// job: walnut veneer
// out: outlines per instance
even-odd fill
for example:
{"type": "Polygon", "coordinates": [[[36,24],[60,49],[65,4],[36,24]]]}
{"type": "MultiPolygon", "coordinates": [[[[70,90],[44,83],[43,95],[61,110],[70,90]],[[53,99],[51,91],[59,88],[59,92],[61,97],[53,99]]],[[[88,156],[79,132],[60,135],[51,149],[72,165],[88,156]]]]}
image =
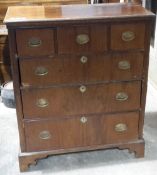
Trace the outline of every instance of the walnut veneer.
{"type": "Polygon", "coordinates": [[[81,5],[59,6],[54,7],[50,6],[42,7],[37,6],[19,7],[10,7],[6,13],[5,22],[8,28],[15,95],[16,99],[16,107],[19,130],[21,151],[19,158],[20,167],[21,171],[26,170],[30,164],[34,164],[39,159],[49,155],[89,150],[113,148],[126,149],[135,152],[137,157],[144,156],[143,124],[144,118],[147,83],[147,79],[151,25],[154,19],[154,15],[139,5],[123,4],[110,4],[102,5],[81,5]]]}

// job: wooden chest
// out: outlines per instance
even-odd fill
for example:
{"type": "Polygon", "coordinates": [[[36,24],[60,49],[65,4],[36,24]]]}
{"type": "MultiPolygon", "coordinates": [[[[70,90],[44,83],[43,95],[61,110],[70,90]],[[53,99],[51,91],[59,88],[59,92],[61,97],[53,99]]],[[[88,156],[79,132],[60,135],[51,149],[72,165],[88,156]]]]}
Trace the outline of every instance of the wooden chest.
{"type": "Polygon", "coordinates": [[[137,5],[123,4],[108,4],[106,5],[81,5],[48,7],[10,7],[5,18],[9,33],[10,50],[13,72],[14,87],[15,91],[17,115],[19,129],[21,152],[19,159],[20,167],[21,171],[26,170],[29,164],[40,158],[55,154],[109,148],[129,149],[136,153],[137,158],[144,156],[144,142],[142,133],[145,109],[145,104],[147,84],[148,60],[150,39],[151,25],[154,19],[153,14],[149,12],[142,7],[137,5]],[[21,13],[25,10],[25,14],[21,13]]]}

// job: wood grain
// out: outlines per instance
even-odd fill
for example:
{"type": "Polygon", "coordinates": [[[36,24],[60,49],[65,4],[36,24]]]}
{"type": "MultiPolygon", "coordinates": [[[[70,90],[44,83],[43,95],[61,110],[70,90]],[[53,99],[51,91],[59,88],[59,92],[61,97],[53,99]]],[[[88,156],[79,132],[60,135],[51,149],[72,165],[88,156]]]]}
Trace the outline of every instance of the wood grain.
{"type": "Polygon", "coordinates": [[[101,20],[106,21],[104,20],[109,21],[110,19],[114,20],[114,19],[118,20],[122,20],[122,18],[127,19],[128,17],[135,20],[136,17],[143,17],[151,19],[154,15],[150,12],[143,8],[142,9],[140,5],[133,5],[122,3],[123,4],[119,3],[120,4],[110,4],[88,5],[81,5],[59,6],[25,6],[21,7],[19,6],[8,8],[7,14],[6,15],[4,21],[7,25],[14,26],[16,23],[16,26],[21,25],[27,25],[29,22],[40,23],[42,20],[45,24],[46,20],[48,22],[54,21],[59,23],[62,21],[64,21],[76,23],[77,21],[81,22],[82,20],[87,21],[101,20]],[[23,11],[25,11],[25,13],[23,16],[23,11]]]}
{"type": "Polygon", "coordinates": [[[85,0],[56,0],[50,1],[52,0],[21,0],[23,1],[19,0],[13,0],[15,1],[10,0],[6,0],[4,1],[0,1],[0,24],[4,23],[3,22],[3,20],[7,11],[7,8],[10,6],[37,6],[37,5],[42,6],[57,5],[62,5],[77,4],[87,4],[87,1],[85,0]]]}
{"type": "Polygon", "coordinates": [[[20,30],[16,30],[17,49],[18,55],[19,57],[40,56],[46,55],[50,55],[54,54],[55,50],[54,49],[54,33],[53,29],[19,29],[20,30]],[[40,40],[42,44],[37,47],[32,47],[29,45],[29,41],[34,38],[40,40]]]}
{"type": "Polygon", "coordinates": [[[35,121],[29,122],[25,122],[25,129],[26,137],[27,151],[41,151],[46,150],[44,151],[59,149],[63,149],[81,147],[91,145],[89,146],[96,145],[102,145],[108,143],[120,143],[138,139],[138,122],[139,114],[134,112],[128,113],[108,115],[86,116],[87,121],[84,123],[80,122],[82,116],[75,118],[66,119],[58,120],[59,119],[53,120],[35,121]],[[125,123],[127,126],[127,131],[119,133],[114,130],[115,125],[119,123],[125,123]],[[41,139],[39,136],[42,131],[48,131],[51,136],[49,139],[41,139]]]}
{"type": "Polygon", "coordinates": [[[124,149],[128,149],[128,151],[132,153],[132,152],[135,153],[135,156],[140,158],[143,157],[144,157],[144,145],[145,147],[144,141],[145,140],[141,139],[140,140],[128,142],[129,143],[126,143],[110,144],[104,145],[90,146],[66,149],[67,150],[63,149],[57,150],[43,151],[28,153],[24,152],[19,154],[19,161],[20,171],[22,172],[27,171],[30,165],[36,165],[37,161],[40,159],[45,158],[52,155],[67,153],[71,153],[75,152],[86,151],[99,150],[106,149],[110,149],[112,148],[121,150],[124,149]]]}
{"type": "Polygon", "coordinates": [[[76,26],[58,28],[57,32],[58,48],[58,53],[61,54],[74,53],[72,54],[80,53],[99,52],[103,52],[107,50],[107,30],[106,25],[88,25],[90,26],[85,25],[85,26],[76,26]],[[76,37],[80,34],[85,34],[89,36],[89,41],[88,43],[83,45],[79,45],[76,41],[76,37]],[[70,44],[65,44],[67,42],[70,44]]]}
{"type": "Polygon", "coordinates": [[[102,81],[111,81],[134,80],[141,79],[142,77],[143,57],[143,53],[132,53],[126,54],[115,54],[107,55],[95,54],[91,55],[87,54],[78,55],[78,56],[73,55],[63,56],[56,56],[53,58],[46,58],[48,57],[29,59],[20,59],[20,65],[21,83],[24,87],[27,86],[36,86],[34,87],[43,86],[58,85],[63,84],[90,83],[94,83],[102,81]],[[44,68],[49,72],[44,76],[36,75],[36,70],[40,67],[44,68]],[[122,61],[126,61],[130,64],[130,68],[126,69],[120,69],[118,64],[122,61]],[[87,57],[87,62],[82,64],[81,60],[82,56],[87,57]]]}
{"type": "Polygon", "coordinates": [[[119,50],[136,49],[144,49],[144,44],[145,28],[145,24],[141,22],[142,23],[135,23],[131,24],[126,23],[116,24],[111,26],[111,50],[119,50]],[[134,33],[135,37],[133,40],[129,41],[123,41],[122,38],[122,34],[127,31],[132,32],[134,33]],[[115,42],[116,41],[118,42],[115,42]]]}
{"type": "Polygon", "coordinates": [[[87,85],[86,88],[86,92],[82,93],[79,88],[82,86],[70,87],[58,87],[42,89],[26,89],[22,90],[22,96],[23,110],[25,118],[36,118],[57,117],[61,117],[75,115],[100,113],[111,112],[125,111],[132,110],[136,110],[140,108],[140,100],[141,82],[130,82],[128,83],[115,83],[109,84],[87,85]],[[128,99],[125,101],[120,101],[116,100],[116,94],[120,92],[124,92],[128,94],[128,99]],[[46,99],[48,103],[48,107],[39,107],[36,105],[39,99],[46,99]]]}

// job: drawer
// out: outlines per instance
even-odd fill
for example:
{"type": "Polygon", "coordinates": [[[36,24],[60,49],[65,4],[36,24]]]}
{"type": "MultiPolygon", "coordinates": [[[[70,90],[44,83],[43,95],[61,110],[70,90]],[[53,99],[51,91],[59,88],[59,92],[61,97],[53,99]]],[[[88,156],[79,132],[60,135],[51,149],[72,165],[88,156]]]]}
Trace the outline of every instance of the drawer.
{"type": "Polygon", "coordinates": [[[42,150],[61,149],[72,148],[77,147],[94,144],[100,144],[103,140],[105,137],[105,128],[103,127],[104,123],[105,125],[104,118],[97,118],[96,116],[90,117],[86,117],[83,116],[74,118],[58,120],[41,121],[25,122],[25,128],[27,151],[38,151],[42,150]],[[101,128],[100,130],[100,126],[102,126],[101,128]]]}
{"type": "Polygon", "coordinates": [[[105,80],[109,80],[110,76],[108,73],[110,72],[110,60],[108,56],[96,55],[85,55],[75,56],[69,55],[67,56],[61,56],[56,58],[50,59],[45,58],[43,59],[21,59],[20,61],[20,65],[21,77],[22,85],[26,86],[31,85],[41,86],[53,84],[58,84],[75,83],[80,84],[78,83],[92,82],[96,82],[105,80]]]}
{"type": "Polygon", "coordinates": [[[143,23],[135,23],[131,24],[123,23],[121,24],[115,24],[111,26],[111,49],[114,50],[120,50],[137,49],[144,49],[145,39],[145,24],[143,23]]]}
{"type": "Polygon", "coordinates": [[[20,29],[16,30],[16,35],[17,49],[18,55],[19,57],[23,57],[36,56],[36,57],[46,55],[50,55],[54,54],[55,51],[54,46],[54,30],[52,29],[20,29]]]}
{"type": "Polygon", "coordinates": [[[84,73],[83,69],[84,65],[85,64],[80,61],[81,57],[75,57],[68,55],[70,56],[64,57],[56,57],[52,59],[51,58],[33,59],[21,59],[20,62],[21,84],[25,86],[30,85],[35,85],[39,86],[55,84],[66,83],[78,83],[83,81],[84,79],[84,73]]]}
{"type": "Polygon", "coordinates": [[[135,140],[139,139],[138,138],[138,131],[139,125],[138,127],[139,121],[139,113],[137,112],[131,112],[127,113],[123,113],[110,115],[106,118],[106,143],[109,144],[115,144],[120,143],[127,142],[135,140]]]}
{"type": "Polygon", "coordinates": [[[58,119],[54,120],[30,121],[26,121],[24,125],[25,127],[26,143],[26,147],[27,151],[38,151],[47,150],[64,149],[80,147],[86,146],[101,145],[108,143],[113,143],[124,142],[132,140],[138,139],[138,120],[139,116],[138,113],[133,112],[131,113],[117,114],[109,115],[87,116],[83,116],[72,118],[58,120],[58,119]]]}
{"type": "Polygon", "coordinates": [[[140,79],[142,78],[143,68],[143,54],[139,52],[140,53],[138,53],[134,52],[136,53],[122,54],[124,53],[116,54],[112,54],[111,59],[110,76],[110,80],[123,80],[130,81],[128,80],[140,79]]]}
{"type": "Polygon", "coordinates": [[[47,88],[35,89],[37,88],[31,89],[23,89],[22,91],[23,111],[25,118],[37,118],[56,117],[60,117],[77,115],[88,114],[111,112],[136,110],[140,108],[141,82],[135,81],[136,82],[122,83],[101,84],[93,85],[86,85],[88,86],[82,85],[78,86],[60,87],[47,88]]]}
{"type": "Polygon", "coordinates": [[[123,54],[101,55],[87,55],[71,56],[73,55],[66,56],[62,56],[51,59],[52,58],[26,59],[20,59],[21,82],[23,86],[41,86],[54,84],[79,83],[84,83],[105,81],[120,80],[125,80],[140,79],[142,75],[143,61],[143,54],[139,53],[134,53],[130,54],[123,54]]]}
{"type": "Polygon", "coordinates": [[[87,26],[80,26],[62,27],[58,28],[57,31],[58,50],[58,53],[61,54],[74,53],[72,54],[79,53],[98,52],[103,52],[107,50],[107,29],[106,25],[91,25],[87,26]]]}

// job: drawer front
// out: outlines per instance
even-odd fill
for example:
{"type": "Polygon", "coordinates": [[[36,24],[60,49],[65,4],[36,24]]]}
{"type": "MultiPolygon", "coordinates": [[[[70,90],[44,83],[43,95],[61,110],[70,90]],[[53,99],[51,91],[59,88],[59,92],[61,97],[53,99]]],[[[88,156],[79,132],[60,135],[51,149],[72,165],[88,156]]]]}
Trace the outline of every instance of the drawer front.
{"type": "Polygon", "coordinates": [[[122,111],[133,110],[139,109],[140,105],[140,98],[141,82],[133,82],[131,83],[120,83],[104,84],[92,85],[84,86],[84,85],[73,87],[56,87],[52,88],[34,89],[28,89],[22,90],[23,111],[25,118],[43,118],[52,116],[53,117],[60,117],[77,115],[110,112],[122,111]]]}
{"type": "Polygon", "coordinates": [[[79,147],[87,145],[95,144],[99,144],[103,141],[105,140],[105,131],[104,124],[105,126],[104,118],[97,118],[96,116],[90,117],[81,117],[83,116],[75,118],[69,119],[43,121],[25,122],[25,129],[26,139],[27,151],[37,151],[44,150],[73,148],[75,147],[79,147]]]}
{"type": "Polygon", "coordinates": [[[138,131],[139,125],[138,127],[139,121],[139,113],[137,112],[132,112],[128,113],[123,113],[114,115],[110,115],[106,120],[107,125],[106,126],[106,143],[113,144],[119,143],[126,142],[133,140],[137,140],[138,138],[138,131]]]}
{"type": "Polygon", "coordinates": [[[142,78],[143,68],[143,54],[141,53],[133,53],[125,54],[119,53],[121,54],[114,54],[110,57],[112,57],[111,63],[110,74],[110,80],[127,80],[140,79],[142,78]]]}
{"type": "Polygon", "coordinates": [[[121,24],[116,24],[111,26],[111,49],[114,50],[120,50],[137,49],[144,49],[145,37],[145,24],[143,23],[127,24],[123,24],[123,23],[121,24]]]}
{"type": "Polygon", "coordinates": [[[21,82],[23,86],[41,86],[55,84],[77,83],[96,82],[104,81],[121,80],[125,80],[140,79],[142,75],[143,61],[143,56],[140,52],[135,54],[114,54],[110,56],[102,55],[91,55],[69,56],[62,56],[51,59],[52,58],[32,59],[20,59],[21,82]]]}
{"type": "Polygon", "coordinates": [[[55,84],[66,83],[78,83],[83,81],[84,79],[84,73],[83,69],[84,65],[85,64],[80,61],[81,57],[73,57],[69,55],[70,56],[64,57],[59,57],[51,59],[50,58],[34,59],[22,59],[21,58],[20,63],[21,81],[22,85],[35,85],[39,86],[55,84]]]}
{"type": "Polygon", "coordinates": [[[107,29],[106,25],[91,25],[89,26],[80,26],[64,27],[58,28],[57,33],[58,49],[58,53],[60,54],[64,54],[74,53],[72,54],[79,53],[98,52],[103,52],[107,50],[107,29]]]}
{"type": "Polygon", "coordinates": [[[70,56],[61,56],[57,58],[51,59],[43,58],[45,59],[26,59],[20,60],[20,65],[21,77],[22,85],[26,86],[33,85],[41,86],[53,84],[58,84],[75,83],[80,84],[78,83],[93,82],[97,82],[107,80],[111,79],[110,78],[110,73],[109,75],[110,70],[111,62],[108,56],[96,55],[94,56],[88,55],[72,56],[68,55],[70,56]]]}
{"type": "Polygon", "coordinates": [[[139,116],[138,113],[133,112],[129,113],[117,114],[110,115],[88,116],[82,116],[74,118],[62,119],[61,120],[55,119],[57,120],[29,121],[25,122],[26,147],[27,151],[39,151],[46,150],[65,149],[78,147],[98,145],[102,145],[107,143],[111,143],[126,142],[126,141],[138,139],[138,120],[139,116]]]}
{"type": "Polygon", "coordinates": [[[21,57],[37,56],[50,55],[54,54],[55,50],[54,49],[54,33],[53,29],[18,29],[17,31],[16,29],[16,34],[17,48],[18,56],[21,57]]]}

